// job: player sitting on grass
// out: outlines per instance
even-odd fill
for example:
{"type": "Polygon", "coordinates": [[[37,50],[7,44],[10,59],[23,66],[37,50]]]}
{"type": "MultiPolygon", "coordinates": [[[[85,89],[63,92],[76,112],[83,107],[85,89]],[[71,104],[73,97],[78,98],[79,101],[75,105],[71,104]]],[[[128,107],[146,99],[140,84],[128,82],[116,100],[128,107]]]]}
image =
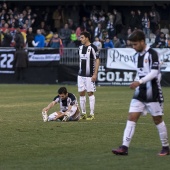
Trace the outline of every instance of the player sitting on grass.
{"type": "Polygon", "coordinates": [[[58,91],[58,94],[49,105],[42,110],[42,114],[43,120],[44,122],[51,121],[59,120],[66,121],[78,121],[80,118],[80,113],[77,100],[74,94],[67,92],[67,89],[64,87],[60,87],[58,91]],[[57,111],[53,113],[48,116],[47,111],[48,113],[49,109],[53,107],[53,106],[58,103],[60,104],[60,111],[57,112],[57,111]]]}

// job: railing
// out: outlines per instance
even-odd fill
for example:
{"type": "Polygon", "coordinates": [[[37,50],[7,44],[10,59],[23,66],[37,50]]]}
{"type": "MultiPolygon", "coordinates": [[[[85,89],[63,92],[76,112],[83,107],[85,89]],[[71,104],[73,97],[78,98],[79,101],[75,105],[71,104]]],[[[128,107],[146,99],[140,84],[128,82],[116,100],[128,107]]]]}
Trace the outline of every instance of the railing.
{"type": "MultiPolygon", "coordinates": [[[[79,63],[79,59],[78,48],[64,48],[63,51],[63,53],[60,59],[60,64],[73,65],[78,65],[79,63]]],[[[100,52],[100,65],[105,65],[107,60],[107,49],[101,49],[100,52]]]]}
{"type": "MultiPolygon", "coordinates": [[[[60,60],[60,64],[71,65],[79,65],[79,59],[78,48],[63,48],[60,60]]],[[[101,49],[100,52],[100,65],[105,65],[107,60],[107,49],[101,49]]],[[[38,50],[51,49],[55,49],[53,48],[46,47],[44,48],[36,48],[32,47],[34,48],[26,48],[24,49],[28,50],[26,49],[35,50],[33,49],[38,50]]],[[[0,51],[1,49],[4,50],[4,49],[9,50],[14,49],[15,51],[15,48],[13,47],[0,47],[0,51]]]]}

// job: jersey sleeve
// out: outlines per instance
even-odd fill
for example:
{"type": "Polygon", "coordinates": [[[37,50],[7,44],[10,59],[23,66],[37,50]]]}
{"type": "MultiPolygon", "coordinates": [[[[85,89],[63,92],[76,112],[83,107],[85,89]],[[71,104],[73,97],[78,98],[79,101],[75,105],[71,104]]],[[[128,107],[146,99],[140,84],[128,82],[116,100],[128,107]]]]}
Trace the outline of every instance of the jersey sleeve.
{"type": "Polygon", "coordinates": [[[76,104],[77,102],[75,95],[71,93],[69,93],[69,96],[71,100],[70,105],[72,106],[76,104]]]}
{"type": "Polygon", "coordinates": [[[100,55],[98,48],[93,44],[91,45],[92,47],[92,52],[95,59],[98,59],[100,55]]]}
{"type": "Polygon", "coordinates": [[[156,70],[159,70],[159,67],[161,67],[159,66],[161,64],[159,63],[159,58],[158,58],[158,55],[156,51],[152,51],[152,53],[151,53],[151,61],[150,62],[151,62],[151,69],[154,69],[154,70],[156,69],[156,70]],[[151,62],[152,61],[152,62],[151,62]]]}
{"type": "Polygon", "coordinates": [[[59,95],[55,97],[54,97],[53,101],[56,101],[54,102],[59,103],[59,95]]]}

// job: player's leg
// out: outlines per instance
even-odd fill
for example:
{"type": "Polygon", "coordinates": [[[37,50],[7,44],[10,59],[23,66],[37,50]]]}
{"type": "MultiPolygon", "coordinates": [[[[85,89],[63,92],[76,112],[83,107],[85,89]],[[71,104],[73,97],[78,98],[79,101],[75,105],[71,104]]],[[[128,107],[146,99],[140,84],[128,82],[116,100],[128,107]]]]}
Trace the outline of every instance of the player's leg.
{"type": "Polygon", "coordinates": [[[84,119],[86,119],[87,115],[86,117],[86,88],[85,81],[85,77],[78,76],[78,90],[80,97],[80,106],[82,114],[81,118],[84,119]]]}
{"type": "Polygon", "coordinates": [[[95,82],[93,82],[91,81],[91,77],[87,77],[86,81],[87,87],[87,91],[89,98],[90,112],[90,116],[86,119],[89,120],[93,120],[94,118],[95,103],[95,97],[94,93],[96,90],[95,82]]]}
{"type": "Polygon", "coordinates": [[[148,109],[150,113],[152,116],[154,122],[157,128],[159,135],[162,146],[162,149],[160,153],[158,154],[161,156],[169,155],[170,153],[169,147],[168,136],[167,129],[164,121],[162,117],[163,113],[162,107],[161,107],[159,102],[153,102],[148,104],[148,109]]]}
{"type": "Polygon", "coordinates": [[[80,112],[79,108],[75,105],[73,105],[70,110],[65,112],[65,117],[64,115],[63,121],[78,121],[80,118],[80,112]]]}
{"type": "Polygon", "coordinates": [[[113,149],[112,152],[117,155],[128,155],[128,149],[130,145],[131,141],[135,131],[136,125],[137,122],[139,118],[143,112],[145,108],[145,105],[141,102],[137,100],[133,99],[132,98],[130,105],[128,118],[125,129],[124,128],[123,140],[122,145],[117,149],[113,149]]]}
{"type": "Polygon", "coordinates": [[[64,113],[60,112],[55,112],[51,114],[48,116],[48,121],[54,121],[58,119],[60,119],[64,117],[64,113]]]}

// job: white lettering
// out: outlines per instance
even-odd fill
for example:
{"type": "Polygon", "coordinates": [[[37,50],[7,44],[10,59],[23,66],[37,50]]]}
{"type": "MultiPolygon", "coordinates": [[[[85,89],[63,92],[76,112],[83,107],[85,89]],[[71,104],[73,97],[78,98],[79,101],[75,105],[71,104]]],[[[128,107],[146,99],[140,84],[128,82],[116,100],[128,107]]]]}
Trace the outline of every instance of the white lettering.
{"type": "Polygon", "coordinates": [[[11,68],[14,66],[11,64],[14,58],[14,55],[12,54],[1,54],[1,58],[2,58],[0,61],[0,68],[11,68]]]}
{"type": "Polygon", "coordinates": [[[105,72],[98,72],[98,81],[105,81],[106,80],[105,76],[105,72]]]}
{"type": "Polygon", "coordinates": [[[124,81],[133,81],[133,72],[128,72],[130,73],[127,72],[122,73],[124,74],[124,81]]]}
{"type": "Polygon", "coordinates": [[[120,72],[116,72],[115,75],[116,73],[116,81],[122,81],[122,78],[120,78],[120,72]]]}
{"type": "Polygon", "coordinates": [[[106,77],[107,81],[114,81],[115,77],[113,72],[107,72],[107,73],[106,77]]]}
{"type": "Polygon", "coordinates": [[[104,66],[99,66],[98,72],[99,71],[105,71],[105,70],[104,66]]]}
{"type": "Polygon", "coordinates": [[[113,82],[115,83],[116,81],[117,83],[120,82],[126,84],[130,84],[130,82],[134,81],[133,76],[133,74],[136,74],[132,72],[122,72],[124,73],[118,72],[98,72],[98,81],[101,82],[99,81],[103,82],[101,81],[113,82]],[[122,74],[122,78],[121,76],[122,74]]]}

